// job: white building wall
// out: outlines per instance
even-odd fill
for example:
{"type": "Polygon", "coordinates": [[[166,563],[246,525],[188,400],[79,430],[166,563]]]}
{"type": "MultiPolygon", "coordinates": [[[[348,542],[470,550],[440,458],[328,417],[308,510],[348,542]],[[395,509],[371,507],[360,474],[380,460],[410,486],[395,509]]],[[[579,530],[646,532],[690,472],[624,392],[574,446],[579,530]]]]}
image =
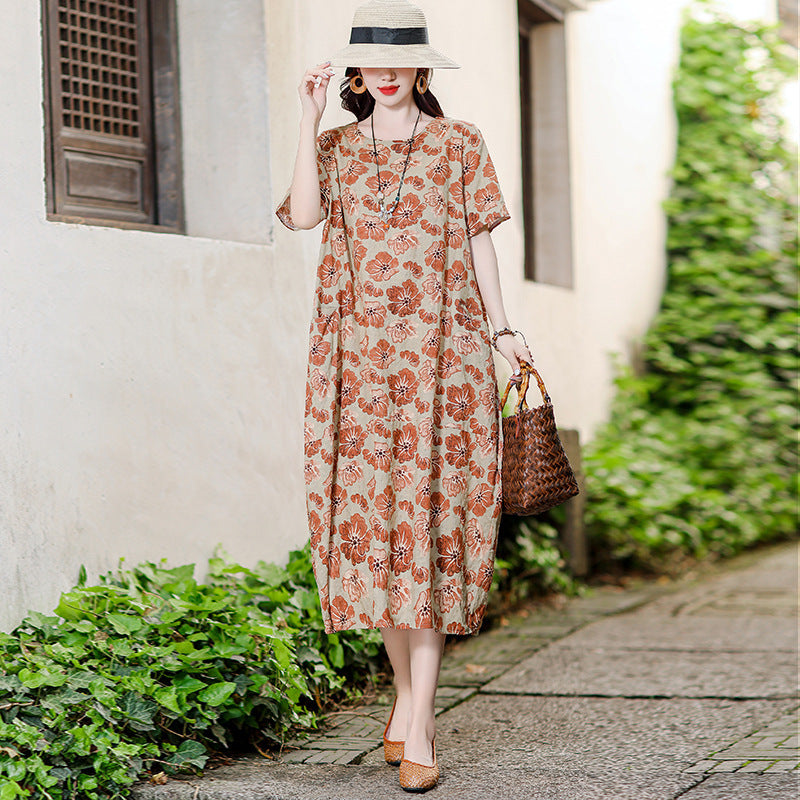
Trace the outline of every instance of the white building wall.
{"type": "Polygon", "coordinates": [[[51,610],[60,592],[74,584],[81,563],[93,579],[124,557],[129,565],[145,559],[204,565],[218,541],[238,560],[280,559],[303,540],[302,403],[307,309],[301,272],[276,260],[267,100],[265,18],[262,0],[243,0],[224,9],[210,0],[179,0],[180,60],[188,236],[47,221],[45,209],[43,110],[39,2],[0,1],[0,74],[0,110],[11,123],[0,126],[0,528],[0,627],[13,626],[27,609],[51,610]]]}
{"type": "MultiPolygon", "coordinates": [[[[0,115],[11,122],[0,127],[0,628],[10,629],[28,609],[50,610],[84,564],[91,580],[117,563],[156,560],[203,565],[217,543],[246,564],[261,558],[280,562],[307,539],[302,468],[302,423],[307,337],[321,227],[293,234],[271,214],[291,181],[300,114],[297,86],[305,66],[324,60],[346,43],[356,0],[324,4],[310,0],[253,0],[224,5],[207,0],[179,0],[187,236],[47,221],[45,213],[41,53],[38,3],[0,0],[0,75],[0,115]]],[[[509,320],[525,333],[553,398],[560,426],[578,429],[584,442],[606,415],[612,391],[609,352],[628,353],[631,341],[644,332],[658,305],[664,276],[664,221],[660,203],[666,195],[675,137],[670,85],[683,0],[598,0],[567,17],[575,286],[567,289],[523,281],[516,0],[471,0],[417,0],[426,11],[433,45],[463,65],[461,70],[437,70],[432,85],[447,115],[477,123],[488,141],[512,218],[493,233],[509,320]]],[[[728,0],[744,17],[774,15],[774,1],[728,0]]],[[[321,129],[349,122],[333,84],[321,129]]],[[[509,375],[504,361],[497,360],[500,379],[509,375]]]]}

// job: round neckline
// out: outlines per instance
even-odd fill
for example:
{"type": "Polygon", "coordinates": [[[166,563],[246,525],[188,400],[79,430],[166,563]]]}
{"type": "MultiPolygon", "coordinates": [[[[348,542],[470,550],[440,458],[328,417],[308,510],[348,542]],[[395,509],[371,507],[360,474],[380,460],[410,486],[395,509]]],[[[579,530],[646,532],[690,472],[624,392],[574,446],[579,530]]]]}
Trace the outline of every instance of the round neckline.
{"type": "MultiPolygon", "coordinates": [[[[443,117],[433,117],[424,128],[414,135],[414,140],[417,140],[438,122],[442,121],[443,117]]],[[[388,139],[375,137],[375,141],[379,142],[395,144],[407,144],[410,139],[388,139]]],[[[366,134],[359,128],[359,121],[352,123],[357,134],[368,141],[372,140],[371,134],[366,134]]]]}

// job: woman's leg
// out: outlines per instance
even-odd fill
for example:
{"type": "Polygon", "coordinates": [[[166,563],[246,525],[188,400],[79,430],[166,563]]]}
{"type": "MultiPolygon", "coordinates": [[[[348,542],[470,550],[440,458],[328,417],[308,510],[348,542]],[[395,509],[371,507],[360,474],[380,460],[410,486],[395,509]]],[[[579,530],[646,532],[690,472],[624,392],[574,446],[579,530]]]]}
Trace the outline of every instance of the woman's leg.
{"type": "Polygon", "coordinates": [[[435,719],[434,704],[446,634],[437,632],[432,629],[408,629],[409,639],[412,694],[412,702],[407,734],[405,738],[404,757],[418,763],[431,765],[433,761],[431,742],[435,733],[435,719]]]}
{"type": "Polygon", "coordinates": [[[409,643],[409,629],[380,628],[387,653],[391,662],[394,674],[394,682],[397,695],[397,702],[390,727],[387,733],[387,738],[393,741],[405,741],[412,702],[412,682],[409,643]]]}

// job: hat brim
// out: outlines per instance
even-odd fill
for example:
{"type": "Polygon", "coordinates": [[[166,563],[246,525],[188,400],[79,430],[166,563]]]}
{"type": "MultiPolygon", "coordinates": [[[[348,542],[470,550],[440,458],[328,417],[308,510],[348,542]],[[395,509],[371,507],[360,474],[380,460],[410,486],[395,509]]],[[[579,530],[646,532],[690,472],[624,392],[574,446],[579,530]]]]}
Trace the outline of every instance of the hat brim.
{"type": "Polygon", "coordinates": [[[331,67],[353,67],[376,68],[386,67],[407,68],[446,68],[459,69],[459,65],[426,44],[412,45],[392,45],[365,43],[363,44],[352,44],[336,53],[331,60],[331,67]]]}

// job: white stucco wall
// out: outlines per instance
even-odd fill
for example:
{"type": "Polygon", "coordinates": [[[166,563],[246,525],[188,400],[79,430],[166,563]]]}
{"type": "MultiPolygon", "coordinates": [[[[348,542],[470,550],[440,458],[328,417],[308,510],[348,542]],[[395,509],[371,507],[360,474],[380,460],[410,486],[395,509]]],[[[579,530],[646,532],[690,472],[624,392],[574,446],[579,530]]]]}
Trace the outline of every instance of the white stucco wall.
{"type": "Polygon", "coordinates": [[[207,19],[218,4],[186,0],[179,3],[187,221],[188,236],[47,221],[45,212],[43,113],[39,3],[1,0],[0,72],[15,79],[0,81],[0,112],[13,123],[0,126],[0,227],[0,588],[0,627],[12,626],[26,609],[51,610],[60,591],[74,584],[81,563],[93,578],[125,557],[129,564],[146,559],[204,563],[218,541],[238,560],[280,559],[303,539],[302,407],[307,309],[301,272],[276,261],[272,239],[274,224],[268,141],[265,17],[261,0],[246,0],[227,10],[215,37],[207,19]],[[230,31],[244,26],[248,48],[231,47],[230,31]],[[215,107],[230,117],[208,116],[215,107]]]}
{"type": "MultiPolygon", "coordinates": [[[[302,469],[302,419],[308,326],[321,228],[292,234],[271,215],[291,180],[300,112],[297,85],[306,65],[324,60],[346,43],[356,1],[250,0],[226,7],[218,26],[209,21],[219,3],[179,0],[188,236],[47,221],[45,211],[39,4],[0,0],[0,72],[15,79],[0,81],[0,131],[0,584],[0,628],[12,627],[27,609],[50,610],[84,563],[91,578],[115,566],[118,558],[204,564],[217,542],[246,564],[261,558],[280,562],[307,538],[302,469]],[[231,38],[243,23],[242,47],[230,48],[231,38]],[[266,38],[266,52],[252,52],[266,38]]],[[[579,429],[584,442],[606,414],[612,391],[610,351],[628,352],[631,341],[645,330],[658,305],[664,274],[662,199],[666,196],[675,135],[670,86],[682,1],[598,0],[568,17],[567,31],[575,285],[566,289],[523,281],[516,1],[494,0],[487,16],[485,0],[417,0],[426,11],[433,45],[464,66],[435,73],[433,87],[447,115],[477,123],[488,142],[513,219],[494,231],[507,310],[513,326],[524,330],[554,402],[560,426],[579,429]]],[[[321,129],[349,122],[332,87],[321,129]]],[[[764,0],[729,0],[748,17],[769,15],[775,4],[764,0]]],[[[497,360],[502,381],[509,371],[497,360]]]]}

